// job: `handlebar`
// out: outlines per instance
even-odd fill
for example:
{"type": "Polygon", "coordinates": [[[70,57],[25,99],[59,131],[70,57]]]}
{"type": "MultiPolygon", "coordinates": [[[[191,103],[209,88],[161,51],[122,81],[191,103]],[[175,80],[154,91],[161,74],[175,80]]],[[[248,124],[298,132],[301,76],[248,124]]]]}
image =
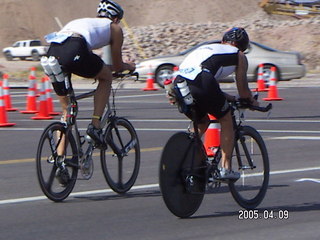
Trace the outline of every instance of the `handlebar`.
{"type": "Polygon", "coordinates": [[[267,112],[271,110],[272,108],[272,103],[270,103],[266,106],[263,107],[259,106],[255,106],[250,103],[247,99],[239,99],[231,103],[231,105],[235,107],[237,109],[249,109],[255,111],[263,112],[267,112]]]}
{"type": "Polygon", "coordinates": [[[138,81],[139,76],[138,72],[126,71],[122,71],[124,72],[113,72],[112,74],[113,78],[122,78],[120,79],[124,78],[129,77],[135,77],[138,81]]]}
{"type": "Polygon", "coordinates": [[[272,109],[272,105],[270,102],[268,105],[264,107],[256,106],[252,106],[248,109],[262,112],[267,112],[271,110],[272,109]]]}
{"type": "MultiPolygon", "coordinates": [[[[136,72],[124,71],[122,72],[113,72],[112,75],[114,78],[118,78],[122,79],[128,77],[136,77],[138,81],[139,74],[136,72]]],[[[96,89],[95,89],[88,92],[75,96],[75,99],[78,100],[86,98],[93,96],[96,91],[96,89]]]]}

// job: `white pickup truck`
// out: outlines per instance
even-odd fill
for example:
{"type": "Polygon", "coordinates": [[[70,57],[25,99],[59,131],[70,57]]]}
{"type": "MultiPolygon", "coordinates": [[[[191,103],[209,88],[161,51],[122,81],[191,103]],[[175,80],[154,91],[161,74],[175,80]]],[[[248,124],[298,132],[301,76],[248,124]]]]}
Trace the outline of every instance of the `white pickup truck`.
{"type": "Polygon", "coordinates": [[[14,59],[12,58],[19,58],[22,60],[27,59],[25,58],[31,57],[33,61],[39,61],[41,56],[45,55],[47,52],[48,48],[47,46],[43,46],[40,40],[21,40],[23,41],[18,41],[13,44],[12,47],[8,47],[3,49],[3,53],[7,60],[10,61],[14,59]]]}

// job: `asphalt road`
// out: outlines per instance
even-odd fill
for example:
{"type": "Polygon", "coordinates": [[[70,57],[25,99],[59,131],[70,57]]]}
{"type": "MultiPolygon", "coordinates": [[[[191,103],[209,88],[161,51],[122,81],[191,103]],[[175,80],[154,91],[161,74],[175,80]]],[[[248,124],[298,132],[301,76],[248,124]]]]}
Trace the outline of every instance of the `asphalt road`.
{"type": "MultiPolygon", "coordinates": [[[[242,209],[236,204],[228,190],[227,186],[223,186],[214,193],[206,195],[199,210],[190,219],[179,219],[171,214],[164,205],[158,186],[158,167],[162,148],[170,136],[177,131],[186,129],[189,123],[183,115],[179,114],[175,107],[168,104],[163,91],[141,91],[141,89],[120,89],[117,95],[118,114],[127,117],[134,125],[139,135],[142,152],[140,173],[133,189],[124,195],[117,195],[109,189],[101,172],[99,158],[95,156],[95,173],[90,181],[78,180],[72,194],[63,203],[54,203],[44,197],[37,182],[34,159],[39,138],[44,127],[60,117],[50,120],[31,120],[32,115],[26,115],[19,112],[8,112],[8,121],[17,125],[10,128],[0,128],[1,143],[0,168],[0,239],[79,239],[119,239],[123,240],[142,239],[164,240],[177,239],[318,239],[320,235],[319,223],[320,205],[320,176],[319,149],[320,131],[319,86],[318,79],[314,77],[305,81],[297,80],[278,84],[279,95],[284,101],[273,102],[274,108],[269,116],[263,113],[247,112],[247,124],[256,127],[264,138],[268,148],[271,168],[270,183],[266,197],[258,208],[260,220],[240,219],[242,209]],[[265,218],[263,213],[272,214],[278,218],[265,218]],[[288,213],[288,218],[282,217],[281,213],[288,213]]],[[[91,114],[92,104],[90,99],[80,101],[80,128],[84,130],[89,122],[88,118],[91,114]]],[[[11,89],[13,106],[24,110],[26,89],[11,89]]],[[[230,93],[236,92],[232,85],[221,85],[230,93]]],[[[55,110],[58,110],[58,104],[55,100],[55,110]]],[[[265,97],[267,93],[261,93],[261,98],[265,97]]],[[[267,104],[261,100],[262,105],[267,104]]]]}

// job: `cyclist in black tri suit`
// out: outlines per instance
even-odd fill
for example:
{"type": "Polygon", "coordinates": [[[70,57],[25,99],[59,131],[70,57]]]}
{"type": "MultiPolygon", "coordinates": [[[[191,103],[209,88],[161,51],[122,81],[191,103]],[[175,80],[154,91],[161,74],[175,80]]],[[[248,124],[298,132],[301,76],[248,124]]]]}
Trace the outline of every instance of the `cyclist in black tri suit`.
{"type": "MultiPolygon", "coordinates": [[[[223,78],[235,72],[236,83],[240,98],[248,99],[249,102],[257,106],[258,102],[254,99],[248,85],[247,78],[248,60],[243,52],[248,48],[249,42],[249,36],[243,28],[235,27],[226,31],[220,44],[211,44],[202,46],[198,48],[186,57],[179,67],[179,74],[175,80],[175,85],[180,78],[186,79],[195,103],[196,117],[199,122],[199,129],[200,135],[203,135],[207,129],[210,121],[208,114],[215,116],[221,125],[221,148],[222,152],[221,179],[228,179],[237,180],[241,175],[237,172],[232,171],[231,166],[231,160],[234,143],[234,135],[233,126],[230,108],[227,100],[235,100],[235,97],[223,92],[220,88],[218,80],[223,78]]],[[[192,118],[191,114],[187,114],[188,118],[192,118]]]]}
{"type": "MultiPolygon", "coordinates": [[[[58,61],[64,71],[78,75],[87,78],[93,78],[99,81],[94,97],[94,108],[91,122],[88,127],[87,133],[96,143],[101,144],[103,141],[102,131],[100,127],[100,120],[109,99],[112,79],[112,70],[117,72],[125,70],[135,71],[135,64],[130,61],[123,63],[122,56],[123,33],[119,24],[123,16],[124,12],[120,5],[110,0],[101,0],[97,10],[97,18],[83,18],[74,20],[66,24],[54,37],[49,40],[51,44],[47,56],[54,56],[58,61]],[[91,51],[108,45],[111,47],[112,66],[107,66],[100,57],[91,51]]],[[[68,105],[68,98],[64,96],[60,96],[59,98],[65,115],[68,105]]]]}

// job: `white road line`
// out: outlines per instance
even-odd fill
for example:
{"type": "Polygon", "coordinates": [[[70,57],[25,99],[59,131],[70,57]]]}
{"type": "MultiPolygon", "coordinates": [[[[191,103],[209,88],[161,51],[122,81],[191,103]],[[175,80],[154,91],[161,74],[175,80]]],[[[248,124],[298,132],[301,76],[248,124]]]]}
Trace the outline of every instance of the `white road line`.
{"type": "MultiPolygon", "coordinates": [[[[247,122],[262,122],[269,123],[267,122],[286,123],[319,123],[320,126],[320,119],[318,120],[310,120],[306,119],[294,120],[281,120],[255,119],[250,119],[244,121],[247,122]]],[[[187,119],[129,119],[131,123],[132,122],[190,122],[190,120],[186,118],[187,119]]],[[[27,119],[19,119],[16,121],[22,121],[20,122],[29,121],[33,121],[35,120],[27,119]]],[[[79,118],[81,119],[77,119],[77,121],[87,121],[89,120],[79,118]]],[[[90,108],[84,108],[83,111],[90,110],[92,109],[90,108]]]]}
{"type": "Polygon", "coordinates": [[[289,173],[304,172],[309,171],[320,170],[320,166],[318,166],[314,167],[305,168],[293,169],[281,170],[275,171],[271,171],[270,174],[271,175],[284,174],[289,173]]]}
{"type": "Polygon", "coordinates": [[[304,182],[308,181],[318,183],[320,183],[320,179],[308,178],[300,178],[302,179],[297,179],[296,182],[304,182]]]}
{"type": "MultiPolygon", "coordinates": [[[[16,203],[29,202],[43,200],[47,200],[47,197],[43,196],[34,196],[36,197],[17,198],[16,199],[0,200],[0,205],[8,204],[12,203],[16,203]]],[[[70,196],[74,197],[86,195],[91,195],[105,193],[111,193],[114,191],[110,189],[104,189],[102,190],[98,190],[86,191],[71,193],[70,196]]],[[[147,189],[155,188],[157,188],[160,186],[157,184],[149,184],[147,185],[134,186],[130,189],[134,190],[147,189]]]]}
{"type": "MultiPolygon", "coordinates": [[[[258,129],[258,132],[263,133],[284,133],[301,134],[320,134],[320,131],[310,130],[262,130],[258,129]]],[[[187,127],[181,128],[139,128],[135,127],[136,132],[137,131],[145,131],[166,132],[187,131],[187,127]]],[[[289,136],[272,137],[267,139],[272,139],[279,140],[286,139],[293,140],[291,139],[304,140],[319,140],[319,137],[311,136],[291,136],[287,135],[289,136]]],[[[32,127],[27,128],[7,127],[3,128],[0,128],[0,132],[3,131],[43,131],[45,127],[41,128],[30,128],[32,127]]],[[[79,128],[80,132],[86,130],[86,128],[79,128]]],[[[87,120],[82,120],[85,121],[89,121],[87,120]]]]}
{"type": "MultiPolygon", "coordinates": [[[[48,199],[44,196],[36,196],[32,197],[18,198],[14,199],[0,200],[0,205],[10,204],[15,203],[19,203],[37,201],[44,200],[48,199]]],[[[274,171],[270,172],[270,175],[285,174],[300,172],[313,171],[320,170],[320,166],[316,166],[316,167],[303,168],[297,169],[291,169],[274,171]]],[[[107,193],[111,193],[114,192],[110,189],[105,189],[101,190],[98,190],[86,191],[71,193],[70,196],[75,197],[86,195],[90,195],[107,193]]],[[[159,187],[159,184],[149,184],[145,185],[133,186],[132,189],[133,190],[150,189],[159,187]]],[[[310,181],[310,179],[303,178],[299,180],[296,180],[296,182],[306,181],[310,181]]]]}
{"type": "Polygon", "coordinates": [[[281,140],[320,140],[320,135],[319,137],[313,136],[284,136],[280,137],[273,137],[270,139],[281,140]]]}
{"type": "Polygon", "coordinates": [[[320,131],[316,130],[282,130],[284,129],[280,130],[263,130],[257,129],[258,132],[269,133],[305,133],[303,134],[308,133],[320,134],[320,131]]]}

